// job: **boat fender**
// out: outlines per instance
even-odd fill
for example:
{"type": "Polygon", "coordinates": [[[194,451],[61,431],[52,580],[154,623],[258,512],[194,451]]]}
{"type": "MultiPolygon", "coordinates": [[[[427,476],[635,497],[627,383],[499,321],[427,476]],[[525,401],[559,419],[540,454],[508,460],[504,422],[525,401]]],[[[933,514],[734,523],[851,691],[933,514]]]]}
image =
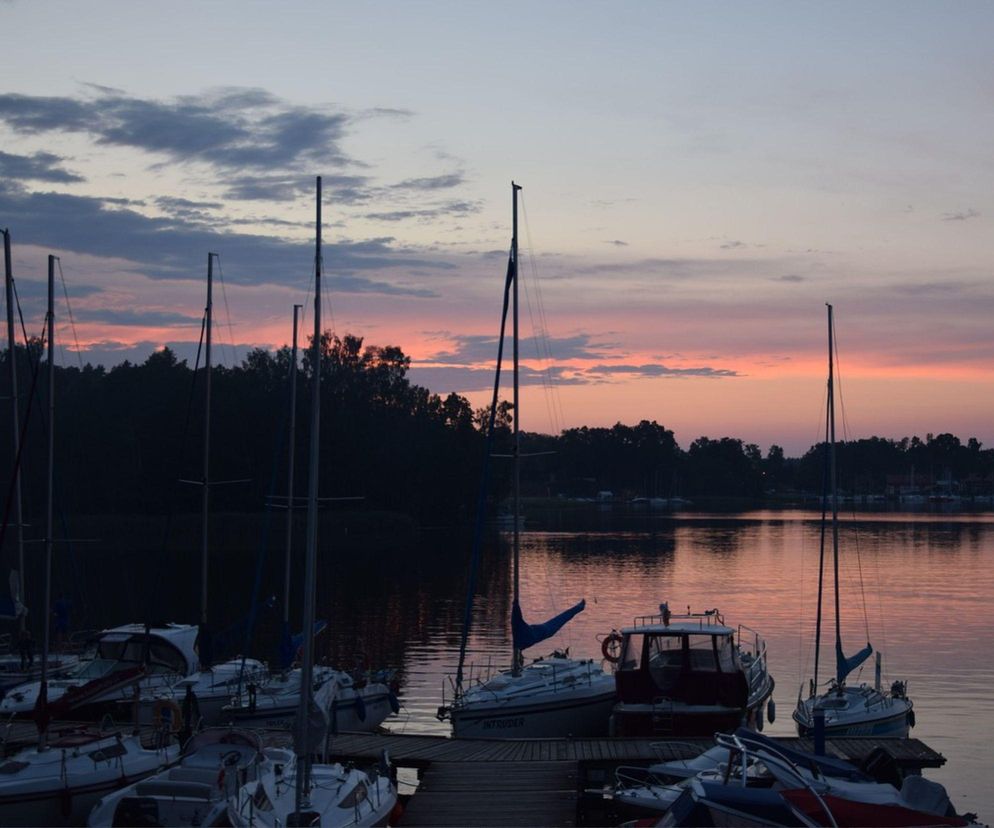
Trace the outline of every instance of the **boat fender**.
{"type": "Polygon", "coordinates": [[[771,698],[767,705],[767,716],[768,720],[771,724],[775,722],[776,716],[776,708],[775,701],[771,698]]]}
{"type": "Polygon", "coordinates": [[[907,720],[908,724],[911,728],[915,728],[916,721],[915,714],[913,709],[909,709],[907,716],[907,720]]]}
{"type": "Polygon", "coordinates": [[[764,717],[761,709],[756,711],[755,716],[755,725],[757,731],[762,732],[764,728],[764,717]]]}
{"type": "Polygon", "coordinates": [[[603,657],[605,660],[613,664],[617,664],[621,659],[621,653],[622,637],[617,631],[613,631],[603,639],[601,648],[603,657]]]}
{"type": "Polygon", "coordinates": [[[364,700],[361,695],[357,693],[355,697],[355,702],[356,710],[359,721],[364,722],[366,718],[366,708],[364,700]]]}
{"type": "Polygon", "coordinates": [[[398,698],[396,694],[391,690],[388,693],[388,698],[389,704],[391,709],[394,714],[398,714],[400,711],[400,703],[398,698]]]}
{"type": "Polygon", "coordinates": [[[179,732],[182,726],[182,713],[180,707],[173,701],[169,699],[158,699],[153,706],[153,720],[156,728],[168,729],[174,733],[179,732]]]}

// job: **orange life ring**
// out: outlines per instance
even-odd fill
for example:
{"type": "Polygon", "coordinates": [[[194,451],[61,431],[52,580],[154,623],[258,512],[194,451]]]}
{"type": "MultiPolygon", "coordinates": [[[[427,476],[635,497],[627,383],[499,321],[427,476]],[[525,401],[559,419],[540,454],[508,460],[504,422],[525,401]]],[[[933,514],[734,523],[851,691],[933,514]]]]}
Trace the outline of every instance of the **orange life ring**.
{"type": "Polygon", "coordinates": [[[156,728],[161,728],[168,718],[168,724],[171,732],[176,733],[182,729],[183,723],[182,711],[176,702],[168,699],[158,699],[153,706],[153,720],[156,728]]]}
{"type": "Polygon", "coordinates": [[[604,659],[613,664],[620,662],[622,652],[621,647],[623,640],[621,635],[615,631],[613,631],[603,639],[601,650],[604,659]]]}

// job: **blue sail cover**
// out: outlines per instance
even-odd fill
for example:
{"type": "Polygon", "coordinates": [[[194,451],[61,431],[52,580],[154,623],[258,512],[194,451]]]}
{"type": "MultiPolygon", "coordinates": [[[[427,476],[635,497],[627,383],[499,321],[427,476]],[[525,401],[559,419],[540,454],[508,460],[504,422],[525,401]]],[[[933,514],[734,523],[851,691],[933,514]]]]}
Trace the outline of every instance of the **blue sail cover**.
{"type": "Polygon", "coordinates": [[[585,609],[585,598],[577,604],[544,623],[532,625],[524,621],[519,604],[515,602],[512,609],[512,625],[513,647],[518,650],[524,650],[553,636],[569,621],[577,614],[585,609]]]}
{"type": "Polygon", "coordinates": [[[841,641],[836,641],[837,674],[836,679],[838,684],[843,684],[847,676],[867,659],[872,654],[873,649],[869,642],[864,648],[854,655],[848,658],[844,654],[842,648],[841,641]]]}
{"type": "MultiPolygon", "coordinates": [[[[284,625],[281,632],[280,649],[280,660],[281,668],[285,670],[290,668],[296,658],[304,639],[304,633],[302,632],[291,636],[288,625],[284,625]]],[[[327,625],[327,621],[318,619],[314,623],[314,635],[315,637],[323,631],[327,625]]]]}

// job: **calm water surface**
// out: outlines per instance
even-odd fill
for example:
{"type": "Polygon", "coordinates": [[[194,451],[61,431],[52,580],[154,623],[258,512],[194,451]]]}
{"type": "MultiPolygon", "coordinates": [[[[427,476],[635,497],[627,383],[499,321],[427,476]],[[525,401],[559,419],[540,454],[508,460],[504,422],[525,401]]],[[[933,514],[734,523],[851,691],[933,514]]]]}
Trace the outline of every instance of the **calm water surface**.
{"type": "MultiPolygon", "coordinates": [[[[663,599],[674,609],[720,609],[729,625],[745,624],[760,631],[768,643],[770,669],[776,681],[777,720],[766,733],[793,734],[791,715],[800,687],[811,677],[820,516],[806,511],[761,511],[734,514],[622,515],[595,509],[530,516],[522,539],[522,605],[527,620],[542,621],[583,597],[588,607],[554,639],[536,648],[535,656],[568,646],[575,656],[600,656],[599,636],[632,622],[633,616],[654,613],[663,599]]],[[[987,647],[994,638],[994,515],[860,514],[845,521],[841,531],[844,644],[852,654],[869,639],[883,655],[884,681],[907,680],[918,720],[913,734],[946,756],[947,765],[926,775],[945,784],[956,806],[993,820],[994,664],[987,647]]],[[[469,541],[446,533],[423,532],[416,542],[389,544],[353,529],[322,532],[318,611],[331,625],[319,641],[322,654],[338,667],[391,666],[401,670],[403,710],[390,727],[407,732],[447,733],[434,715],[457,663],[467,580],[469,541]]],[[[78,536],[105,539],[56,558],[56,585],[74,601],[74,623],[98,628],[149,618],[196,622],[199,610],[198,524],[193,520],[177,553],[162,554],[150,540],[139,549],[135,539],[161,534],[161,527],[80,527],[78,536]]],[[[220,627],[246,614],[258,570],[259,596],[282,595],[283,560],[280,522],[265,530],[245,518],[218,516],[212,524],[216,541],[210,576],[211,616],[220,627]],[[258,546],[270,550],[257,569],[258,546]]],[[[469,653],[475,663],[504,668],[509,662],[510,536],[493,534],[483,552],[469,653]]],[[[248,654],[271,660],[277,651],[280,608],[260,613],[248,654]]],[[[29,606],[40,606],[40,572],[29,569],[29,606]]],[[[299,618],[299,584],[295,584],[291,607],[299,618]]],[[[235,635],[228,652],[240,652],[244,646],[235,635]]],[[[873,682],[872,659],[860,678],[873,682]]],[[[832,668],[823,662],[822,677],[832,668]]]]}
{"type": "MultiPolygon", "coordinates": [[[[528,530],[522,534],[522,601],[525,618],[539,622],[584,596],[588,607],[558,637],[535,649],[545,652],[568,646],[574,655],[599,656],[597,636],[630,622],[635,615],[653,613],[662,599],[675,608],[719,608],[730,625],[746,624],[760,631],[768,643],[770,669],[776,680],[777,717],[767,734],[794,734],[791,715],[800,687],[806,684],[812,670],[820,516],[809,512],[759,511],[731,516],[701,514],[642,520],[624,529],[612,528],[630,521],[601,518],[604,528],[557,531],[528,530]]],[[[843,642],[851,654],[869,639],[882,654],[885,686],[895,679],[907,680],[918,720],[913,734],[946,756],[947,765],[926,775],[945,784],[958,810],[973,810],[990,820],[994,807],[991,779],[994,734],[994,665],[986,646],[994,637],[990,599],[994,592],[994,519],[989,515],[860,514],[841,527],[843,642]]],[[[457,664],[462,594],[434,595],[414,627],[403,632],[404,712],[394,727],[409,732],[446,732],[434,716],[446,680],[457,664]]],[[[509,536],[504,536],[485,562],[475,612],[470,657],[478,664],[507,665],[510,647],[508,630],[509,536]]],[[[831,670],[832,640],[826,640],[821,676],[831,670]]],[[[873,681],[872,658],[857,678],[873,681]]]]}

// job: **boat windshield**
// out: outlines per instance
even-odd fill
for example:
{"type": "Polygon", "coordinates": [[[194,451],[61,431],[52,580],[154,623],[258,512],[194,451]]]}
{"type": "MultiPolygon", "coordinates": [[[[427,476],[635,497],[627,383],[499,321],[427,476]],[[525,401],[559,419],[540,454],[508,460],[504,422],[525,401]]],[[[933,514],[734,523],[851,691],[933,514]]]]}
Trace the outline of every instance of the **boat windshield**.
{"type": "Polygon", "coordinates": [[[147,673],[178,673],[186,675],[186,662],[176,648],[164,642],[153,639],[146,642],[143,637],[124,640],[101,640],[98,644],[98,659],[106,659],[116,662],[115,671],[145,664],[147,673]]]}
{"type": "Polygon", "coordinates": [[[112,672],[115,666],[115,661],[108,659],[95,658],[81,663],[79,669],[74,673],[75,677],[89,681],[93,679],[99,678],[112,672]]]}

